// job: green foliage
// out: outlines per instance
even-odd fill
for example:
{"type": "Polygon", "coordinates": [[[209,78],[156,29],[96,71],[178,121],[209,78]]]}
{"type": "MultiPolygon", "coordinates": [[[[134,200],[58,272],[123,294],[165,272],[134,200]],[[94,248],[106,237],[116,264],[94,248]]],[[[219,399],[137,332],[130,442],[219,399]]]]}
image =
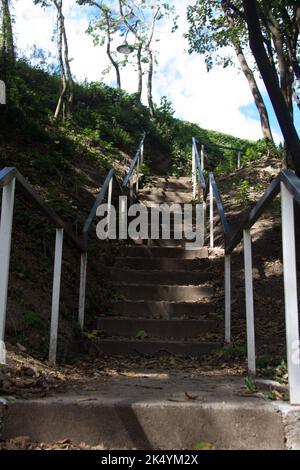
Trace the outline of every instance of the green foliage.
{"type": "Polygon", "coordinates": [[[241,204],[245,204],[249,203],[251,199],[250,196],[250,182],[247,180],[243,180],[240,184],[235,196],[236,201],[241,204]]]}
{"type": "Polygon", "coordinates": [[[39,329],[46,326],[45,325],[44,321],[41,317],[40,314],[32,310],[28,310],[23,313],[23,319],[25,323],[27,326],[39,329]]]}
{"type": "MultiPolygon", "coordinates": [[[[175,118],[172,104],[166,97],[162,97],[160,104],[156,109],[155,119],[151,118],[148,108],[142,105],[135,94],[131,95],[98,82],[75,84],[75,100],[72,120],[62,125],[53,122],[51,117],[56,106],[60,77],[54,72],[44,71],[40,66],[32,67],[25,58],[16,63],[16,84],[13,100],[8,107],[6,117],[0,115],[0,124],[5,131],[6,141],[15,139],[15,128],[22,134],[24,141],[30,143],[34,141],[45,144],[49,150],[43,154],[33,147],[30,158],[27,163],[30,167],[34,168],[37,176],[40,172],[46,172],[50,176],[63,175],[72,161],[74,153],[86,152],[88,147],[89,156],[98,160],[105,170],[112,166],[116,158],[120,159],[120,150],[133,155],[143,132],[147,132],[145,151],[146,162],[151,167],[150,157],[155,152],[171,157],[171,166],[170,173],[176,175],[189,175],[191,171],[191,148],[192,136],[206,143],[206,163],[209,169],[215,169],[220,161],[225,162],[234,159],[232,151],[222,150],[214,145],[219,144],[234,147],[248,147],[250,142],[212,131],[205,130],[194,124],[175,118]]],[[[145,167],[142,172],[148,173],[150,170],[145,167]]]]}
{"type": "Polygon", "coordinates": [[[256,385],[251,377],[246,377],[245,380],[245,386],[246,386],[248,391],[251,393],[252,393],[256,392],[257,388],[256,385]]]}

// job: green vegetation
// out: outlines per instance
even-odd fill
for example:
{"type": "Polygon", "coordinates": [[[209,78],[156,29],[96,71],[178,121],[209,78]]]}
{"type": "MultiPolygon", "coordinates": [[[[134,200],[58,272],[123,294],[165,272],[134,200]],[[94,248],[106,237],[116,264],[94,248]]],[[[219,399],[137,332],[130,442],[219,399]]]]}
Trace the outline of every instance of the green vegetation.
{"type": "Polygon", "coordinates": [[[75,99],[72,118],[62,124],[52,120],[52,115],[56,105],[60,77],[56,74],[43,70],[42,66],[34,68],[24,59],[17,62],[15,84],[11,101],[5,115],[1,114],[2,143],[22,142],[22,145],[31,146],[25,162],[12,161],[21,168],[29,164],[40,173],[63,178],[63,174],[75,154],[83,154],[97,161],[106,171],[117,159],[122,162],[121,151],[132,155],[140,139],[142,132],[147,131],[146,155],[154,152],[171,157],[171,173],[181,175],[190,173],[191,141],[193,136],[207,144],[207,160],[210,166],[214,167],[221,161],[232,157],[232,151],[225,151],[213,146],[217,144],[234,147],[238,146],[247,149],[252,143],[228,135],[202,129],[197,125],[174,118],[174,111],[171,104],[166,98],[162,98],[160,105],[156,107],[156,118],[151,118],[148,108],[141,104],[135,94],[131,95],[119,90],[111,88],[101,83],[89,83],[75,84],[75,99]],[[41,143],[47,148],[48,152],[40,148],[41,143]]]}

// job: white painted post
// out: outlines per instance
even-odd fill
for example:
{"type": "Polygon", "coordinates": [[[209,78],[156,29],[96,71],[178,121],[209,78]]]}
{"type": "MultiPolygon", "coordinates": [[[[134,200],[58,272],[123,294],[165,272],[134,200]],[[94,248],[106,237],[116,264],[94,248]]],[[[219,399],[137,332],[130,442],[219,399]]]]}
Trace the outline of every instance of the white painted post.
{"type": "Polygon", "coordinates": [[[204,171],[205,167],[205,147],[203,143],[201,146],[201,163],[202,171],[204,171]]]}
{"type": "Polygon", "coordinates": [[[240,169],[241,165],[241,153],[239,150],[238,155],[238,159],[237,168],[240,169]]]}
{"type": "Polygon", "coordinates": [[[210,248],[214,248],[214,201],[213,190],[211,180],[210,181],[209,189],[210,201],[210,248]]]}
{"type": "Polygon", "coordinates": [[[137,175],[136,190],[138,193],[139,189],[139,178],[140,174],[139,176],[140,164],[140,160],[141,156],[140,155],[137,161],[137,175]]]}
{"type": "Polygon", "coordinates": [[[143,164],[144,162],[144,142],[141,147],[140,163],[143,164]]]}
{"type": "Polygon", "coordinates": [[[131,175],[129,182],[130,198],[130,204],[133,204],[134,199],[134,195],[133,180],[131,175]]]}
{"type": "Polygon", "coordinates": [[[281,183],[282,213],[282,230],[283,252],[284,285],[285,303],[286,338],[287,344],[287,358],[289,381],[290,403],[296,405],[300,405],[300,354],[299,331],[298,303],[297,286],[296,256],[295,237],[294,214],[294,204],[293,197],[289,192],[283,183],[281,183]]]}
{"type": "Polygon", "coordinates": [[[194,143],[193,141],[192,152],[192,175],[193,193],[193,199],[196,199],[197,183],[196,166],[196,160],[194,143]]]}
{"type": "Polygon", "coordinates": [[[9,270],[10,263],[11,241],[13,216],[15,189],[15,179],[14,179],[3,188],[0,228],[0,341],[4,342],[5,332],[6,315],[7,301],[9,270]]]}
{"type": "Polygon", "coordinates": [[[113,187],[113,176],[110,180],[108,190],[108,208],[107,223],[108,235],[110,238],[110,228],[111,210],[112,195],[113,187]]]}
{"type": "Polygon", "coordinates": [[[6,85],[4,81],[0,80],[0,103],[1,105],[5,105],[6,103],[6,85]]]}
{"type": "Polygon", "coordinates": [[[229,255],[225,255],[225,342],[230,344],[231,340],[231,256],[229,255]]]}
{"type": "Polygon", "coordinates": [[[54,364],[56,363],[57,346],[58,326],[59,312],[60,298],[61,276],[62,259],[63,243],[63,237],[64,233],[63,229],[56,229],[55,257],[54,266],[53,284],[52,303],[51,323],[50,336],[49,361],[54,364]]]}
{"type": "Polygon", "coordinates": [[[202,226],[203,234],[203,238],[204,244],[205,246],[206,229],[206,221],[207,205],[205,200],[204,199],[204,191],[202,188],[202,195],[203,213],[203,228],[202,226]]]}
{"type": "Polygon", "coordinates": [[[244,256],[245,278],[246,304],[247,335],[247,346],[248,368],[248,372],[252,375],[256,375],[256,366],[255,343],[254,311],[253,292],[252,258],[252,254],[251,237],[250,230],[243,230],[244,246],[244,256]]]}
{"type": "Polygon", "coordinates": [[[79,325],[82,331],[83,331],[84,327],[85,311],[86,286],[87,268],[87,252],[81,254],[80,280],[79,304],[79,315],[78,319],[79,325]]]}

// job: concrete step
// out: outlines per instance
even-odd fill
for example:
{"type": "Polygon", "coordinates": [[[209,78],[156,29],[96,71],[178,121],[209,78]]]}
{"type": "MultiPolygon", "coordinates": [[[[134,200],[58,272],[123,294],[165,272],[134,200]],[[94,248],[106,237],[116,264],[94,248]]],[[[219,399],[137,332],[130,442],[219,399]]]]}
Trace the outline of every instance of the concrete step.
{"type": "Polygon", "coordinates": [[[216,322],[208,320],[173,320],[126,318],[99,318],[97,321],[97,329],[103,331],[105,335],[114,337],[118,336],[136,338],[140,331],[144,331],[147,336],[168,339],[181,339],[198,338],[205,333],[212,332],[216,326],[216,322]]]}
{"type": "Polygon", "coordinates": [[[169,204],[170,203],[191,203],[193,199],[192,193],[190,192],[173,191],[159,190],[146,190],[144,191],[140,191],[138,197],[140,201],[144,203],[147,202],[152,202],[161,204],[165,203],[169,204]]]}
{"type": "MultiPolygon", "coordinates": [[[[159,239],[155,240],[149,239],[144,239],[132,240],[132,244],[139,246],[146,246],[150,247],[154,246],[167,247],[180,247],[185,249],[187,245],[188,246],[192,243],[193,249],[195,241],[191,240],[169,238],[171,239],[159,239]]],[[[197,245],[199,249],[203,248],[203,243],[202,245],[199,241],[197,245]]]]}
{"type": "Polygon", "coordinates": [[[190,272],[188,271],[179,271],[141,270],[114,268],[109,268],[109,274],[111,279],[116,282],[132,283],[143,284],[175,285],[198,285],[212,279],[213,274],[209,272],[195,271],[190,272]]]}
{"type": "Polygon", "coordinates": [[[173,354],[174,355],[187,357],[188,356],[198,357],[210,354],[221,346],[217,343],[213,342],[183,341],[149,340],[130,340],[125,338],[123,339],[118,338],[116,339],[102,339],[92,345],[93,352],[116,356],[121,355],[138,355],[143,354],[152,356],[163,353],[173,354]]]}
{"type": "MultiPolygon", "coordinates": [[[[222,374],[192,378],[179,376],[175,378],[157,374],[153,375],[153,371],[144,377],[128,377],[118,375],[107,380],[102,380],[91,390],[77,390],[43,398],[15,399],[7,402],[3,424],[3,439],[11,439],[21,436],[29,436],[34,442],[57,442],[68,439],[75,444],[102,445],[106,449],[127,449],[160,450],[193,449],[198,442],[209,443],[217,450],[244,450],[299,449],[300,441],[298,408],[279,401],[271,401],[258,396],[254,398],[245,394],[244,377],[222,374]],[[188,399],[187,393],[195,399],[188,399]]],[[[204,458],[197,450],[199,465],[204,458]]]]}
{"type": "MultiPolygon", "coordinates": [[[[165,258],[156,258],[134,257],[117,257],[115,260],[115,266],[126,267],[133,269],[140,270],[163,270],[168,272],[171,271],[190,271],[208,268],[208,264],[204,263],[210,261],[206,258],[202,259],[187,259],[165,258]]],[[[107,260],[108,264],[112,260],[107,260]]]]}
{"type": "Polygon", "coordinates": [[[213,295],[213,287],[209,286],[190,286],[168,285],[162,285],[124,284],[115,284],[116,288],[116,294],[120,299],[135,300],[154,300],[177,301],[192,301],[190,300],[198,301],[202,299],[212,297],[213,295]]]}
{"type": "Polygon", "coordinates": [[[210,315],[213,311],[213,305],[209,302],[203,302],[199,303],[190,301],[184,302],[177,301],[176,302],[145,300],[116,300],[111,303],[110,309],[110,313],[114,315],[125,315],[129,317],[157,318],[171,319],[176,318],[191,318],[200,319],[204,316],[205,318],[210,317],[210,315]]]}
{"type": "Polygon", "coordinates": [[[186,250],[181,247],[159,247],[137,246],[126,246],[119,249],[119,256],[126,257],[126,256],[131,257],[159,258],[166,258],[189,259],[197,259],[208,258],[209,253],[207,247],[195,250],[186,250]]]}

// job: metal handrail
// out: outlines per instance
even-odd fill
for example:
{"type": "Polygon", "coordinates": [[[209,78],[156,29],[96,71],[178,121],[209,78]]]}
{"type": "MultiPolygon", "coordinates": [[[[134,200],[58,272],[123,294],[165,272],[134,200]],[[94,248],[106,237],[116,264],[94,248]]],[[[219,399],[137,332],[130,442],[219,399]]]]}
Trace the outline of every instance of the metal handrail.
{"type": "Polygon", "coordinates": [[[41,197],[16,168],[12,167],[6,167],[0,171],[0,189],[8,185],[11,181],[15,179],[19,184],[19,189],[27,199],[33,202],[53,225],[58,229],[63,229],[68,239],[80,252],[84,251],[84,247],[82,241],[68,226],[45,201],[41,197]]]}
{"type": "MultiPolygon", "coordinates": [[[[73,244],[81,254],[79,309],[79,323],[82,329],[84,325],[85,299],[87,268],[88,234],[98,208],[108,192],[108,210],[111,210],[113,184],[115,180],[121,195],[126,184],[121,185],[113,169],[108,172],[103,185],[84,224],[82,236],[78,237],[69,227],[43,199],[15,167],[7,167],[0,171],[0,187],[3,191],[0,226],[0,251],[1,259],[0,282],[0,346],[4,340],[7,302],[8,284],[13,216],[16,182],[23,195],[35,204],[46,218],[56,227],[56,233],[52,301],[50,336],[49,359],[52,363],[56,363],[60,296],[63,244],[64,233],[69,242],[73,244]]],[[[127,176],[130,183],[130,192],[134,191],[131,181],[131,176],[136,165],[139,179],[139,167],[143,159],[143,148],[146,133],[144,134],[127,176]]],[[[136,187],[138,190],[138,181],[136,187]]]]}
{"type": "MultiPolygon", "coordinates": [[[[193,153],[197,167],[198,171],[198,174],[199,182],[201,186],[203,191],[206,191],[206,186],[205,177],[203,171],[203,161],[201,164],[201,162],[198,151],[197,145],[197,141],[194,137],[193,140],[193,153]]],[[[195,178],[195,171],[193,171],[195,178]]],[[[194,181],[194,186],[196,183],[196,181],[194,181]]]]}
{"type": "MultiPolygon", "coordinates": [[[[299,321],[297,287],[296,251],[295,238],[294,207],[294,199],[300,205],[300,179],[290,170],[282,170],[271,183],[260,199],[248,214],[237,229],[230,229],[213,173],[210,173],[208,181],[210,198],[210,235],[211,247],[214,247],[213,232],[213,204],[215,199],[223,230],[225,250],[225,267],[225,342],[231,342],[231,254],[243,239],[244,246],[245,287],[246,297],[247,341],[248,370],[250,374],[256,375],[255,336],[252,261],[252,243],[250,230],[257,221],[268,208],[279,193],[281,193],[282,215],[282,233],[285,307],[287,346],[287,357],[289,378],[290,400],[292,404],[300,404],[300,358],[299,321]]],[[[208,192],[206,187],[203,203],[206,203],[208,192]]],[[[194,157],[194,145],[195,139],[193,139],[193,159],[194,157]]]]}
{"type": "MultiPolygon", "coordinates": [[[[139,166],[140,157],[142,157],[142,152],[146,136],[146,132],[144,133],[143,133],[141,142],[140,143],[134,158],[133,159],[128,172],[125,177],[122,184],[122,187],[125,188],[128,186],[128,182],[129,183],[132,176],[134,170],[136,166],[140,167],[139,166]]],[[[143,161],[140,162],[143,163],[143,161]]]]}

